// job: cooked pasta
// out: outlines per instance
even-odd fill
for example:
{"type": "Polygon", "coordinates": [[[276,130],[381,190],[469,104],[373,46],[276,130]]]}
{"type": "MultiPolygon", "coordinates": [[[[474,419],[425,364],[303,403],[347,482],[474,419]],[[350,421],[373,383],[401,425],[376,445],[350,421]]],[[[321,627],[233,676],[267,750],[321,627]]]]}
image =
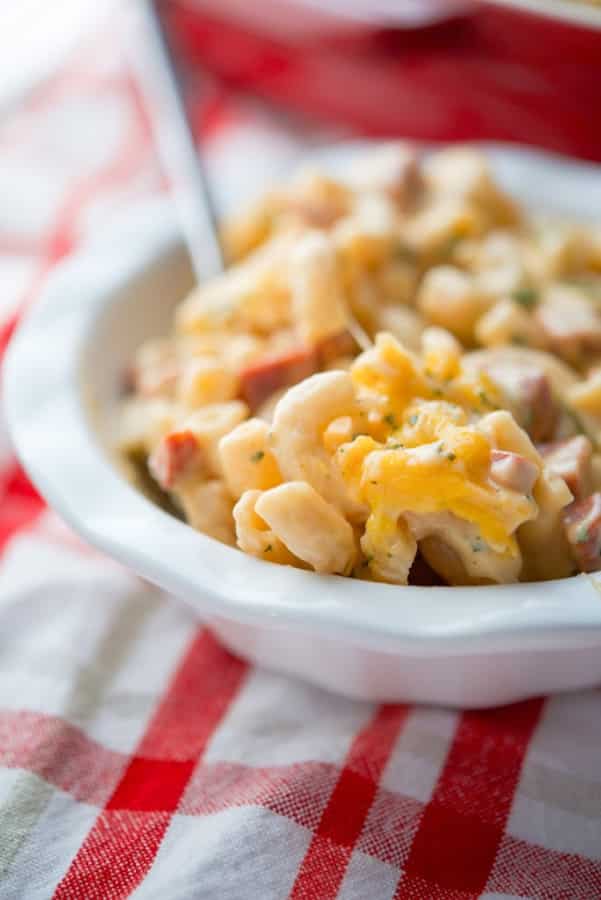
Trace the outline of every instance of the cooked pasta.
{"type": "Polygon", "coordinates": [[[405,144],[386,144],[354,162],[340,178],[307,171],[222,228],[231,263],[222,275],[196,288],[178,307],[172,334],[141,346],[134,358],[119,421],[119,448],[194,528],[260,559],[327,573],[398,584],[410,584],[415,561],[448,584],[504,583],[564,577],[601,566],[601,227],[541,219],[525,211],[496,184],[484,155],[469,148],[448,149],[421,159],[405,144]],[[372,345],[360,352],[364,334],[372,345]]]}

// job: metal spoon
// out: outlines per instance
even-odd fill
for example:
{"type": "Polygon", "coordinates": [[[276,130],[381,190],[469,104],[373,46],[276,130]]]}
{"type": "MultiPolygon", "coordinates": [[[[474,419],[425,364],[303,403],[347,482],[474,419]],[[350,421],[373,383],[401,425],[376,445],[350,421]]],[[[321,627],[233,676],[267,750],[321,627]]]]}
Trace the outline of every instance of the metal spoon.
{"type": "Polygon", "coordinates": [[[218,234],[216,211],[202,159],[197,149],[165,31],[155,0],[143,0],[139,6],[143,36],[142,56],[138,55],[137,66],[141,88],[148,96],[149,108],[156,116],[155,138],[164,170],[170,181],[179,219],[197,279],[205,281],[224,270],[224,257],[218,234]]]}
{"type": "MultiPolygon", "coordinates": [[[[218,234],[217,219],[214,204],[202,159],[197,149],[163,24],[157,9],[156,0],[143,0],[141,5],[144,45],[142,49],[146,55],[136,60],[141,86],[148,95],[149,107],[156,115],[156,140],[163,166],[170,179],[181,225],[197,279],[205,281],[224,270],[224,257],[218,234]]],[[[348,310],[348,329],[360,348],[364,350],[372,346],[371,339],[348,310]]]]}

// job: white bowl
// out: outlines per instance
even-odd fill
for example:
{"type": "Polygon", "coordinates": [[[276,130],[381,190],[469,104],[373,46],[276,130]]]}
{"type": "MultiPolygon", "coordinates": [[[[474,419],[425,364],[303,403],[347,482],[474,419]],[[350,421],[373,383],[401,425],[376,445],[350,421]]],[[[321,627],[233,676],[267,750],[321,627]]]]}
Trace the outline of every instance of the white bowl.
{"type": "MultiPolygon", "coordinates": [[[[153,505],[123,479],[111,460],[108,434],[124,367],[141,340],[167,331],[173,306],[193,283],[186,255],[171,224],[163,219],[129,259],[116,263],[116,240],[66,265],[51,282],[44,297],[26,317],[8,351],[4,375],[7,416],[17,451],[35,485],[73,528],[89,541],[149,579],[187,601],[233,651],[267,667],[296,675],[346,695],[380,701],[416,701],[477,707],[503,703],[537,694],[582,687],[601,681],[601,579],[587,575],[539,584],[461,588],[400,587],[318,575],[257,560],[198,533],[153,505]]],[[[526,199],[590,217],[601,207],[601,189],[596,168],[540,154],[488,145],[500,180],[526,199]]],[[[349,146],[322,154],[326,164],[337,166],[357,150],[349,146]]]]}

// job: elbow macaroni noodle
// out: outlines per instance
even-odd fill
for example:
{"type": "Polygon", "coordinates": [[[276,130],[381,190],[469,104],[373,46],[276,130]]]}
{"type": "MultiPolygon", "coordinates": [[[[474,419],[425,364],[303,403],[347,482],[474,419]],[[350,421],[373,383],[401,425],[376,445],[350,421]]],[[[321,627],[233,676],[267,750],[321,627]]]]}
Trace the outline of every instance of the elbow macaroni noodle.
{"type": "Polygon", "coordinates": [[[119,422],[119,447],[134,468],[151,476],[191,526],[260,559],[312,570],[402,585],[410,582],[417,556],[448,584],[504,583],[560,577],[601,567],[601,522],[584,519],[580,529],[572,523],[601,480],[601,227],[537,219],[525,213],[494,181],[484,156],[468,148],[446,149],[420,161],[407,145],[389,144],[354,162],[340,179],[312,171],[270,194],[246,214],[224,225],[223,236],[232,263],[223,274],[197,289],[179,305],[172,335],[143,345],[133,361],[119,422]],[[360,354],[354,338],[357,325],[370,336],[373,345],[360,354]],[[571,532],[563,527],[569,507],[571,532]]]}

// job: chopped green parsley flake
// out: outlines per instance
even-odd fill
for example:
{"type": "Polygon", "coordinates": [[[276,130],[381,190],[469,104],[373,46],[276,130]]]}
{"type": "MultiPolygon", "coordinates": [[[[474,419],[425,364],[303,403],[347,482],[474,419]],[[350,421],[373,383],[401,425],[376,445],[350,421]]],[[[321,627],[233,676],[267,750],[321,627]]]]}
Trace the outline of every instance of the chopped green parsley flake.
{"type": "Polygon", "coordinates": [[[478,396],[482,404],[486,405],[492,408],[495,408],[494,405],[484,390],[480,389],[478,392],[478,396]]]}
{"type": "Polygon", "coordinates": [[[394,252],[395,259],[399,261],[409,262],[413,263],[416,259],[416,254],[412,248],[405,244],[398,244],[395,249],[394,252]]]}
{"type": "Polygon", "coordinates": [[[486,549],[486,544],[482,538],[478,535],[472,543],[472,548],[473,552],[480,552],[486,549]]]}
{"type": "Polygon", "coordinates": [[[589,535],[588,528],[586,524],[581,524],[577,530],[576,535],[576,542],[579,544],[586,543],[589,539],[589,535]]]}
{"type": "Polygon", "coordinates": [[[255,463],[259,462],[263,459],[265,455],[264,451],[260,450],[258,450],[250,456],[250,460],[255,463]]]}
{"type": "Polygon", "coordinates": [[[463,237],[460,233],[455,233],[450,236],[446,242],[441,248],[441,252],[443,256],[447,256],[452,254],[456,250],[458,245],[461,241],[463,237]]]}
{"type": "Polygon", "coordinates": [[[449,452],[447,455],[447,459],[451,461],[454,461],[456,458],[456,454],[452,452],[449,452]]]}
{"type": "Polygon", "coordinates": [[[417,424],[419,418],[418,414],[414,414],[410,416],[408,420],[409,424],[413,426],[417,424]]]}
{"type": "Polygon", "coordinates": [[[396,428],[397,426],[396,418],[395,418],[394,414],[390,413],[385,416],[384,417],[384,421],[392,428],[396,428]]]}
{"type": "Polygon", "coordinates": [[[588,437],[595,449],[599,449],[599,445],[594,435],[590,433],[577,413],[572,409],[566,405],[563,405],[563,409],[566,414],[571,420],[574,426],[578,432],[588,437]]]}
{"type": "Polygon", "coordinates": [[[533,425],[534,421],[534,414],[532,409],[529,409],[524,412],[522,417],[523,425],[524,429],[529,432],[533,425]]]}
{"type": "Polygon", "coordinates": [[[511,296],[514,301],[526,309],[530,309],[534,307],[538,300],[538,292],[532,288],[523,287],[517,289],[512,292],[511,296]]]}

